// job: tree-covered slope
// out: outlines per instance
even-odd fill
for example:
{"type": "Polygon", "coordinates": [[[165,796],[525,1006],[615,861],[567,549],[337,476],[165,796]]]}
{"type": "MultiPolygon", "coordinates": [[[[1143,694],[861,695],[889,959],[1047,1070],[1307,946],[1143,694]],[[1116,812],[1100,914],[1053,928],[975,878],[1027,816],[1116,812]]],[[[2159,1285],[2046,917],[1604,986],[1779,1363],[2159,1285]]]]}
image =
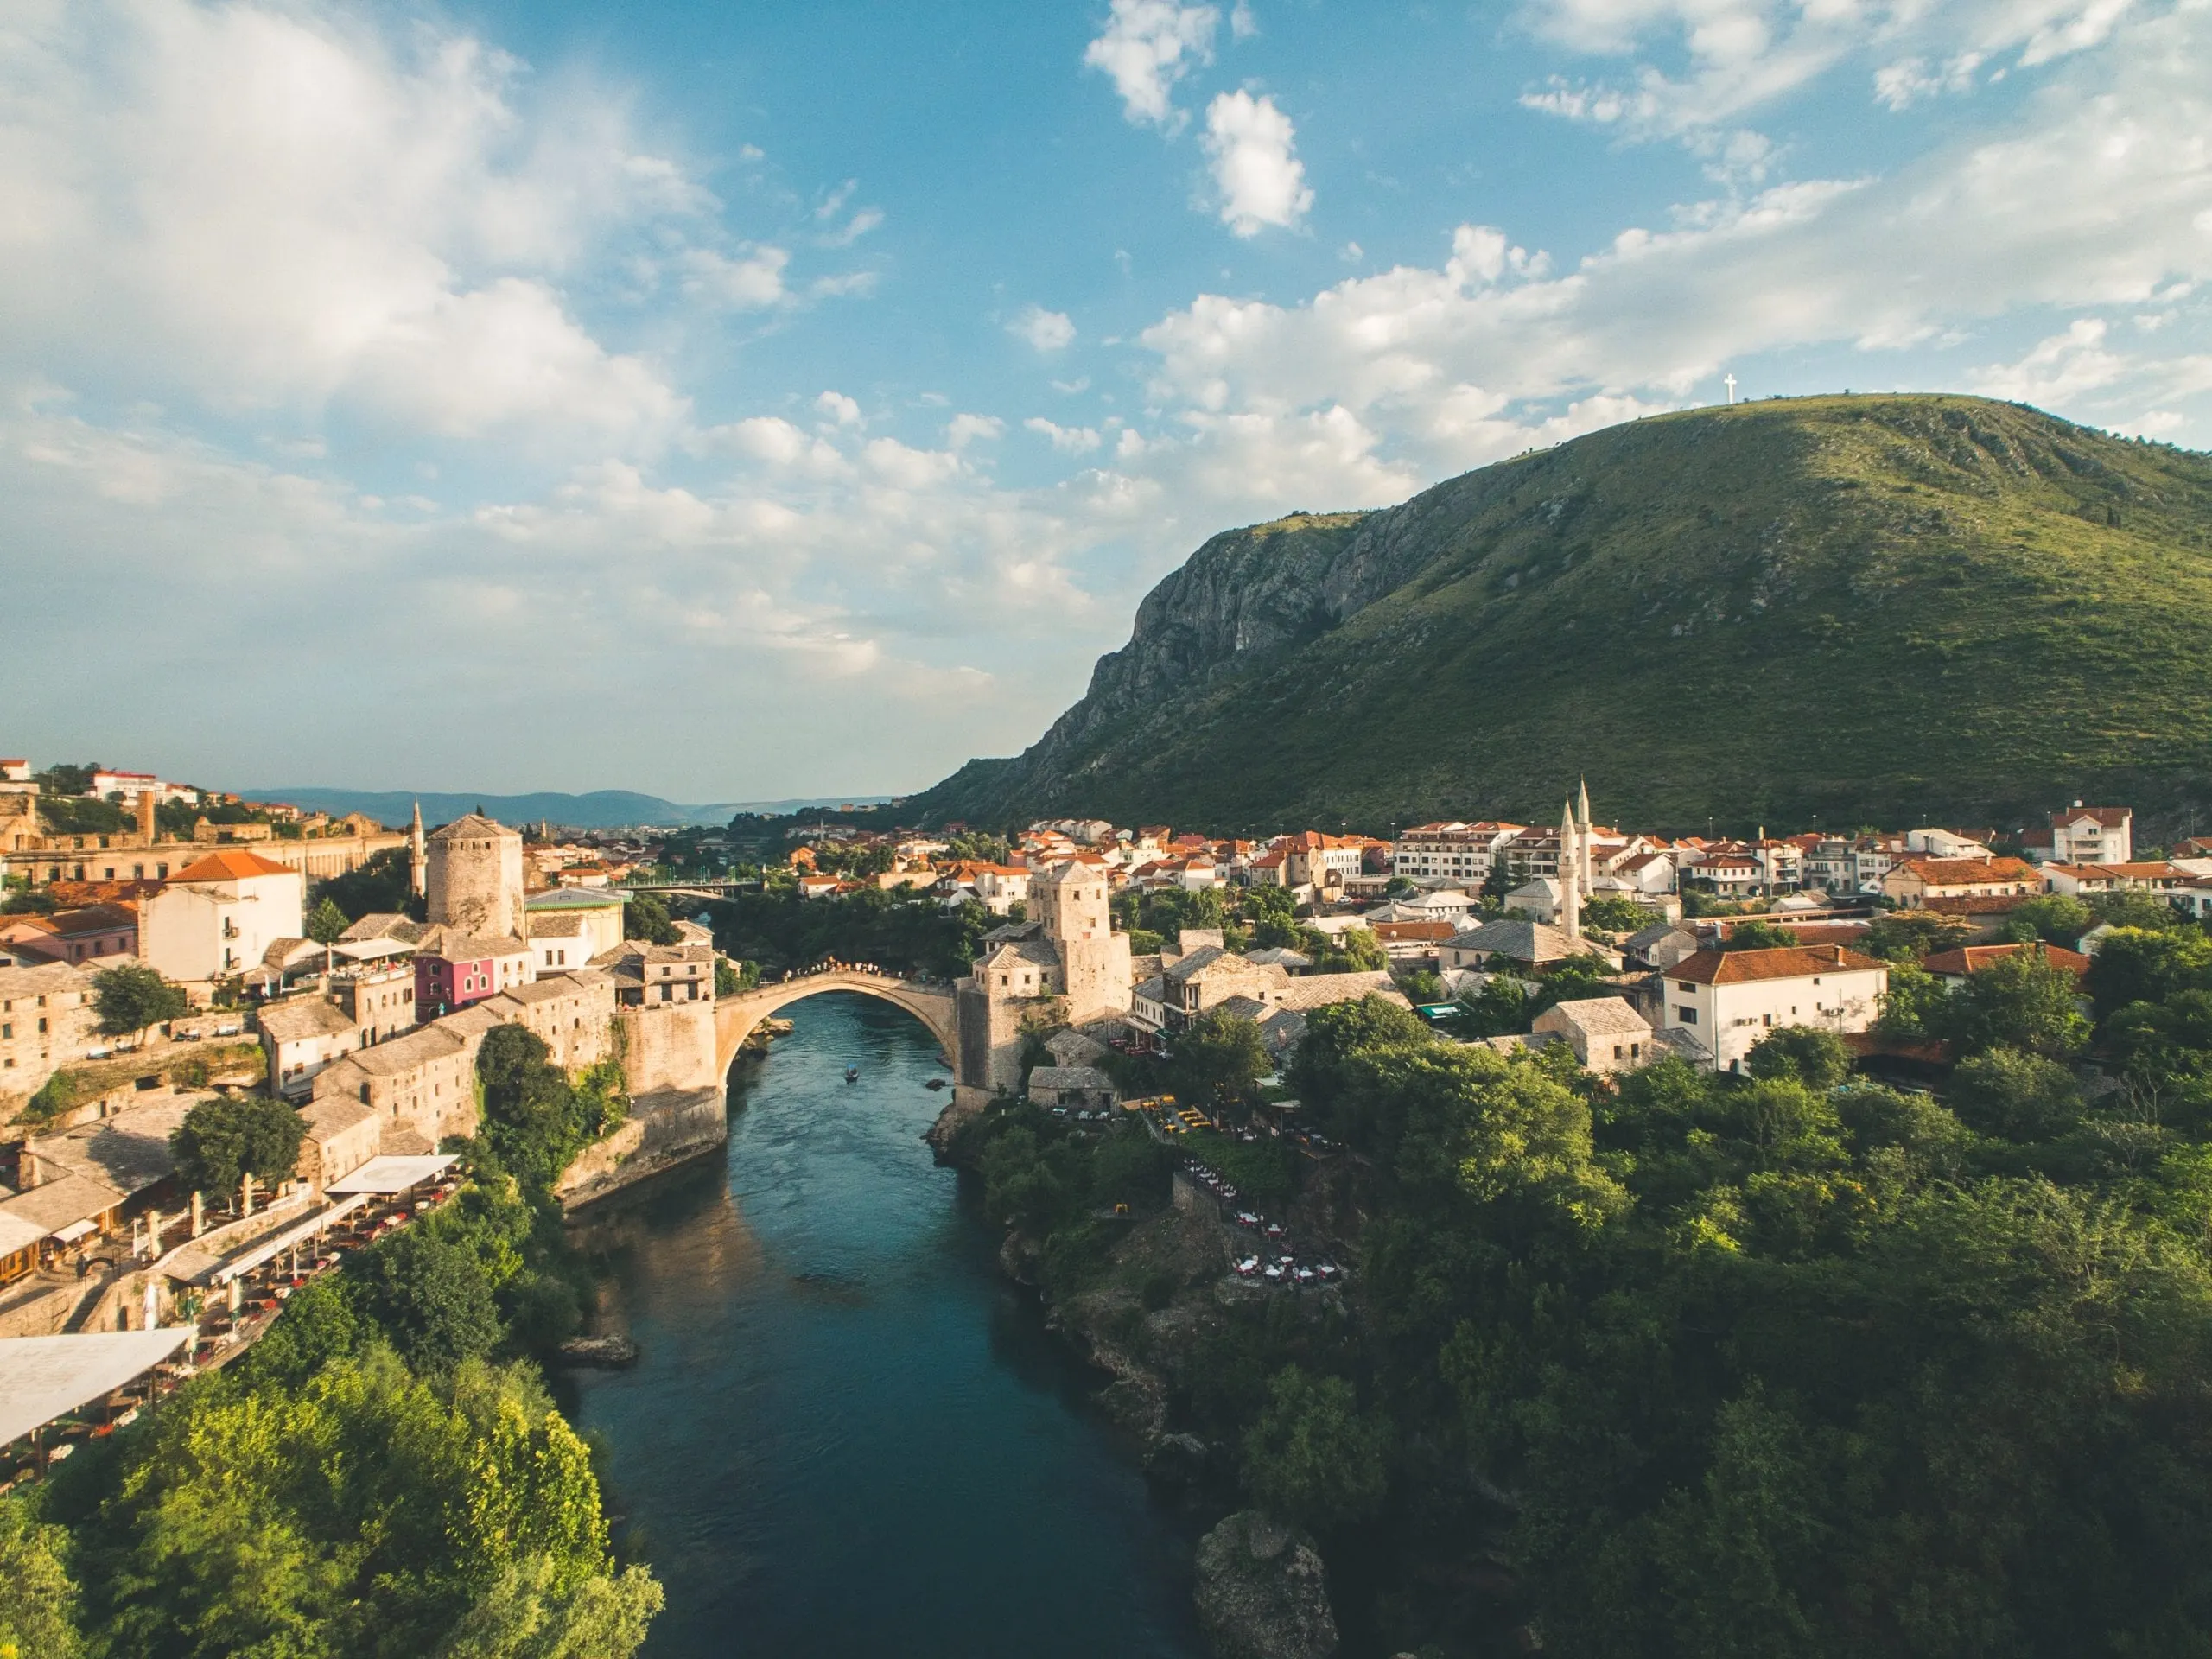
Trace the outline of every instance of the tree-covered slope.
{"type": "Polygon", "coordinates": [[[1853,396],[1713,408],[1638,422],[1459,477],[1382,512],[1298,517],[1215,537],[1144,600],[1129,645],[1100,660],[1088,695],[1020,758],[974,762],[901,813],[988,821],[1065,812],[1166,819],[1224,830],[1342,822],[1376,830],[1436,816],[1538,815],[1585,774],[1605,815],[1664,827],[2022,818],[2074,794],[2124,798],[2164,815],[2212,796],[2212,457],[2101,435],[2024,407],[1950,396],[1853,396]]]}

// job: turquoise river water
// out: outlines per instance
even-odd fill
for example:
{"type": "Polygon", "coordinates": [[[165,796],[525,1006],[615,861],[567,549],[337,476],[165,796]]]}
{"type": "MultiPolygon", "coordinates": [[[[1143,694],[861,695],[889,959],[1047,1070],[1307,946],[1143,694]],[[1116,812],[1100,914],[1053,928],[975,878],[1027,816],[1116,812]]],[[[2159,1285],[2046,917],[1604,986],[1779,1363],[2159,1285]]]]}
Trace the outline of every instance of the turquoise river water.
{"type": "Polygon", "coordinates": [[[1129,1452],[1090,1406],[1095,1381],[1044,1328],[1035,1303],[998,1274],[995,1236],[919,1138],[950,1096],[924,1084],[945,1075],[925,1030],[899,1010],[852,994],[830,994],[788,1008],[797,1030],[736,1073],[727,1154],[620,1200],[586,1230],[586,1241],[606,1253],[607,1313],[642,1346],[635,1369],[575,1380],[577,1417],[612,1442],[612,1500],[668,1591],[645,1652],[650,1659],[709,1659],[709,1656],[1016,1659],[1198,1656],[1203,1650],[1190,1612],[1190,1530],[1151,1499],[1129,1452]]]}

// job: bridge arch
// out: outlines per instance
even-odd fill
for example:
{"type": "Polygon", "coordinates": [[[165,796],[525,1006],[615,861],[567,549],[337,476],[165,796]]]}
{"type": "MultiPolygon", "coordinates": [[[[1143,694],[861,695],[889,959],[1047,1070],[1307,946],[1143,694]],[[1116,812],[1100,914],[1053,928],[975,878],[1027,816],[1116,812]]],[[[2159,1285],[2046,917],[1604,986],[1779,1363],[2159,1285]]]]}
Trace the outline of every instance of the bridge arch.
{"type": "Polygon", "coordinates": [[[949,1064],[956,1054],[955,999],[950,987],[909,982],[892,976],[842,968],[795,976],[717,1000],[715,1019],[718,1075],[726,1077],[742,1045],[762,1021],[791,1003],[826,992],[850,991],[889,1002],[919,1019],[937,1039],[949,1064]]]}

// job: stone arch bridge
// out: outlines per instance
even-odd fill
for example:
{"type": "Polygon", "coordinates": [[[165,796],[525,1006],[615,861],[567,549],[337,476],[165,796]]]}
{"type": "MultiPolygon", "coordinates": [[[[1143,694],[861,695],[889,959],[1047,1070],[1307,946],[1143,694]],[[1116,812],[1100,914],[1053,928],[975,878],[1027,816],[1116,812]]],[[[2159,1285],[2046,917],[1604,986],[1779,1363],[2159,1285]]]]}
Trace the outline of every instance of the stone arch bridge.
{"type": "Polygon", "coordinates": [[[949,985],[917,983],[887,975],[842,967],[795,976],[716,1000],[715,1018],[718,1076],[726,1076],[743,1043],[760,1022],[789,1004],[823,992],[850,991],[889,1002],[919,1019],[937,1039],[949,1062],[956,1054],[955,995],[949,985]]]}

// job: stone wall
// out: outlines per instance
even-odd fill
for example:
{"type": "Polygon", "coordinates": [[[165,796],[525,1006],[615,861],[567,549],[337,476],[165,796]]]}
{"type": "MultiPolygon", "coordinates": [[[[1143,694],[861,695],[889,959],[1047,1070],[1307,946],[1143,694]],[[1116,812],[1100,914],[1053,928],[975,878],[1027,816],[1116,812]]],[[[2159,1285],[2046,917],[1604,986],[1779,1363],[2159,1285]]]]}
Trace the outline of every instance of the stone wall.
{"type": "Polygon", "coordinates": [[[718,1086],[688,1090],[664,1090],[632,1097],[632,1116],[614,1134],[583,1151],[564,1173],[555,1188],[565,1211],[571,1211],[721,1147],[728,1137],[726,1093],[718,1086]]]}
{"type": "Polygon", "coordinates": [[[703,1001],[621,1008],[616,1013],[624,1072],[629,1093],[636,1096],[666,1089],[690,1090],[719,1087],[714,1002],[703,1001]]]}

